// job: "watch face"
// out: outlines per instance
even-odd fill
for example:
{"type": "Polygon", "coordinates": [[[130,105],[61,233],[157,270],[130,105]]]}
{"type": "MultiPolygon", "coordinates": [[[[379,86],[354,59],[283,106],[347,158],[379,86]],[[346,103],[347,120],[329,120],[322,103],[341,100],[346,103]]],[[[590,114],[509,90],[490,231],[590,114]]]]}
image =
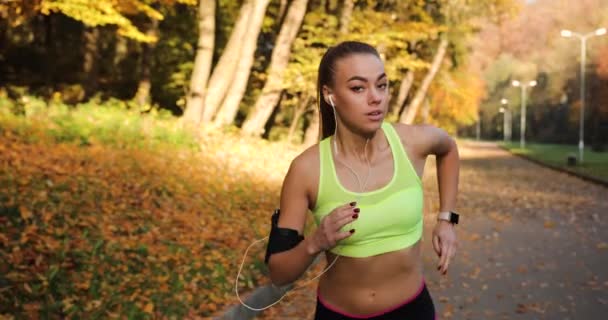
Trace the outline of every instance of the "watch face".
{"type": "Polygon", "coordinates": [[[459,220],[459,216],[458,214],[454,212],[450,212],[450,222],[455,223],[453,224],[458,224],[459,220]]]}

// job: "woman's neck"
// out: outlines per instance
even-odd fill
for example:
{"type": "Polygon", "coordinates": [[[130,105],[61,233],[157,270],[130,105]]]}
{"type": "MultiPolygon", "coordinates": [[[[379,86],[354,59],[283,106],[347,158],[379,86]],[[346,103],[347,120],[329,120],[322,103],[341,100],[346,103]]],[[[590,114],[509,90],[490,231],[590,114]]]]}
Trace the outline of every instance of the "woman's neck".
{"type": "Polygon", "coordinates": [[[365,163],[366,161],[366,152],[367,154],[367,159],[372,159],[374,155],[386,145],[386,142],[382,134],[380,129],[369,135],[363,135],[356,133],[344,128],[338,128],[336,135],[333,137],[336,148],[335,152],[343,158],[352,159],[365,163]]]}

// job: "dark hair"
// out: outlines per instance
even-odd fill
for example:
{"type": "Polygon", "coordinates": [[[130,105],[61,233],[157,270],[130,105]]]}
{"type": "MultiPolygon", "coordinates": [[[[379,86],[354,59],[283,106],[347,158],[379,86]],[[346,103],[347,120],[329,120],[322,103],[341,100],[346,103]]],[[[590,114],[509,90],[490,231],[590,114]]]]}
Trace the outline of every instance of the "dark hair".
{"type": "Polygon", "coordinates": [[[320,62],[318,71],[317,88],[317,99],[319,103],[320,129],[320,135],[322,140],[334,133],[336,124],[332,108],[323,98],[323,85],[333,86],[335,74],[335,65],[338,60],[342,59],[354,54],[372,54],[379,58],[381,57],[375,48],[365,43],[354,41],[346,41],[327,49],[320,62]]]}

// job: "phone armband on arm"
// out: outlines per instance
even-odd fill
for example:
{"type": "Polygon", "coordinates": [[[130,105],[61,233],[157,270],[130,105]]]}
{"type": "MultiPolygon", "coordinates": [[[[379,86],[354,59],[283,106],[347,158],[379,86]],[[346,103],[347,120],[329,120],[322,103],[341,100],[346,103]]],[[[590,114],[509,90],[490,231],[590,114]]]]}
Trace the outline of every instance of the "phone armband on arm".
{"type": "Polygon", "coordinates": [[[278,227],[278,220],[280,213],[280,209],[275,209],[271,219],[272,224],[265,256],[265,263],[268,264],[269,259],[272,254],[290,250],[295,247],[303,240],[304,240],[304,236],[300,235],[297,230],[292,229],[288,228],[282,228],[278,227]]]}

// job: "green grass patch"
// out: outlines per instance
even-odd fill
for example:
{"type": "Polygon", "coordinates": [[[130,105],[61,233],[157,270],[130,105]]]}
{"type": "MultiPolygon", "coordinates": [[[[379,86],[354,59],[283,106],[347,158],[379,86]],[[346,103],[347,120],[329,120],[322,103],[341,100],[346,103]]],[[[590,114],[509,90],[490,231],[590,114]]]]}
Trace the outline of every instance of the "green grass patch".
{"type": "Polygon", "coordinates": [[[49,139],[57,143],[74,143],[78,145],[85,146],[97,143],[124,148],[152,149],[160,147],[167,147],[197,149],[199,144],[193,133],[182,129],[178,120],[167,111],[155,109],[143,110],[132,102],[113,99],[103,101],[93,100],[73,106],[65,104],[59,101],[48,101],[32,96],[24,96],[15,100],[0,95],[0,135],[5,131],[11,131],[20,136],[27,137],[32,142],[49,139]]]}
{"type": "Polygon", "coordinates": [[[520,148],[518,143],[502,143],[501,145],[513,153],[523,155],[547,164],[604,180],[608,180],[608,152],[595,152],[588,148],[584,148],[584,159],[583,163],[577,162],[576,166],[567,166],[567,156],[572,155],[578,158],[579,151],[577,145],[541,144],[527,144],[525,149],[520,148]]]}

